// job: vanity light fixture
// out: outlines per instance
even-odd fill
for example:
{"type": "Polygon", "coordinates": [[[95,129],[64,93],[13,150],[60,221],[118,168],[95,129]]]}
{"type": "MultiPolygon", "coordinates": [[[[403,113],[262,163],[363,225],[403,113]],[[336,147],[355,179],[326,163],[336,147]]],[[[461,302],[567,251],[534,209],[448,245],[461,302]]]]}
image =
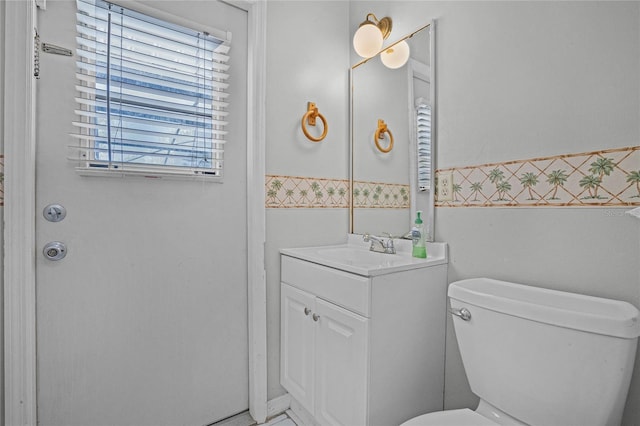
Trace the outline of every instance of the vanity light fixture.
{"type": "Polygon", "coordinates": [[[383,64],[387,67],[391,69],[396,69],[401,67],[406,64],[409,58],[410,54],[410,49],[408,44],[405,40],[401,40],[401,41],[393,45],[386,49],[380,54],[380,58],[383,64]]]}
{"type": "Polygon", "coordinates": [[[376,55],[382,47],[384,40],[390,35],[392,27],[392,21],[390,17],[385,17],[379,20],[373,13],[369,13],[366,17],[365,21],[361,23],[353,38],[353,45],[355,50],[358,55],[364,58],[370,58],[376,55]]]}
{"type": "MultiPolygon", "coordinates": [[[[410,55],[410,47],[406,41],[421,31],[429,27],[431,24],[429,23],[386,47],[381,49],[370,57],[366,57],[351,67],[351,69],[355,69],[367,62],[379,54],[384,65],[393,69],[402,67],[408,60],[410,55]]],[[[354,48],[355,46],[355,34],[354,36],[354,48]]],[[[382,18],[386,20],[391,18],[382,18]]]]}

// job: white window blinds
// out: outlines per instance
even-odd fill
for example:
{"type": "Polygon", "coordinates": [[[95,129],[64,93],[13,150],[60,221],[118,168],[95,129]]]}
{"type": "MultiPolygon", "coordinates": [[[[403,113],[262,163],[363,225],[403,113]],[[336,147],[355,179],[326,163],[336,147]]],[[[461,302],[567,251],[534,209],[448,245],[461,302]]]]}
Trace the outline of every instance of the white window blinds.
{"type": "Polygon", "coordinates": [[[167,22],[100,0],[77,0],[77,119],[73,124],[77,130],[71,137],[80,142],[72,147],[77,149],[80,169],[143,173],[202,175],[222,178],[227,116],[229,41],[216,38],[211,35],[167,22]]]}
{"type": "Polygon", "coordinates": [[[429,190],[431,187],[432,164],[431,133],[431,106],[423,101],[419,101],[416,107],[417,150],[418,168],[418,186],[421,191],[429,190]]]}

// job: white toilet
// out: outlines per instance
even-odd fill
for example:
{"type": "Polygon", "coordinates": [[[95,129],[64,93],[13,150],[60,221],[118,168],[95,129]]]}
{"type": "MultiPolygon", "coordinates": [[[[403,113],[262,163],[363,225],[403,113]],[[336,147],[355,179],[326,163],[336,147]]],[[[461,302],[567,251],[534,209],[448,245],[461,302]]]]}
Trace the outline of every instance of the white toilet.
{"type": "Polygon", "coordinates": [[[477,410],[462,409],[425,414],[405,422],[402,426],[447,426],[518,425],[549,426],[611,426],[620,424],[632,373],[640,327],[639,311],[629,303],[539,288],[483,278],[456,281],[449,287],[454,326],[465,370],[472,390],[481,400],[477,410]]]}

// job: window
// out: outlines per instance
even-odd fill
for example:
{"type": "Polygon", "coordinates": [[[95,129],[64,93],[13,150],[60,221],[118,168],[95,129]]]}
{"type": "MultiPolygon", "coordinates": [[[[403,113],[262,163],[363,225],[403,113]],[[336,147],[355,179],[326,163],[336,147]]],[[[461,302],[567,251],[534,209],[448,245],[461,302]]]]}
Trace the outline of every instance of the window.
{"type": "Polygon", "coordinates": [[[77,0],[77,120],[73,123],[77,131],[71,136],[80,142],[76,145],[81,170],[152,174],[203,175],[222,178],[223,156],[227,122],[228,54],[230,43],[223,37],[219,38],[99,0],[77,0]]]}

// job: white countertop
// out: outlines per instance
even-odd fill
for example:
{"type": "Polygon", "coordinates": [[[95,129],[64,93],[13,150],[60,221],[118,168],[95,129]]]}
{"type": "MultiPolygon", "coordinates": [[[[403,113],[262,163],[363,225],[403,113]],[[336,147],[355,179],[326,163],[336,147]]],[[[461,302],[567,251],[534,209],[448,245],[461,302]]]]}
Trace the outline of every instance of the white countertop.
{"type": "Polygon", "coordinates": [[[446,243],[432,242],[426,242],[427,254],[427,259],[412,258],[412,242],[408,240],[394,239],[396,254],[388,254],[369,251],[370,243],[363,242],[362,235],[354,234],[348,234],[346,243],[337,245],[280,249],[281,254],[363,276],[375,276],[413,269],[424,268],[448,263],[448,248],[446,243]]]}

